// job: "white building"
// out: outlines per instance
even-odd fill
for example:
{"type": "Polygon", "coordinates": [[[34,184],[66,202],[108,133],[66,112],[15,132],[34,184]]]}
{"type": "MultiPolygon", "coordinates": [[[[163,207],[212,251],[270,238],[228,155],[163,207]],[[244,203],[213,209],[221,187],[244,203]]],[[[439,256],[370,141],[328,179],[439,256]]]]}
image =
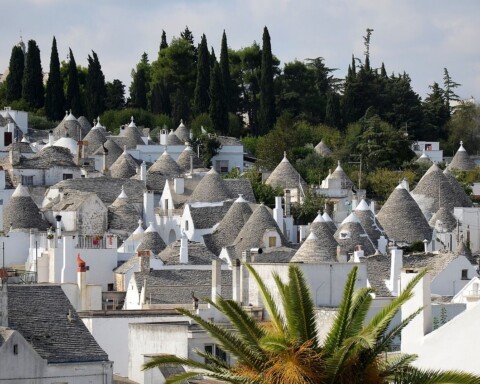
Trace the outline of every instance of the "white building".
{"type": "Polygon", "coordinates": [[[418,157],[425,155],[434,163],[439,163],[443,162],[443,151],[439,147],[439,142],[431,141],[417,141],[412,144],[412,149],[418,157]]]}

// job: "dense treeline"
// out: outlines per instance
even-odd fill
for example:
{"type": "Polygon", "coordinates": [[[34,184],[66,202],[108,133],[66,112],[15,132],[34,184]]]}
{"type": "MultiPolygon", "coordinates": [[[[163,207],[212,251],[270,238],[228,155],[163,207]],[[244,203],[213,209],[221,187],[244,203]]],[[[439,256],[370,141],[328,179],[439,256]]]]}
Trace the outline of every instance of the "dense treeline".
{"type": "MultiPolygon", "coordinates": [[[[171,122],[170,129],[182,119],[198,133],[202,125],[207,131],[242,137],[264,166],[271,168],[281,157],[284,150],[289,150],[293,160],[306,161],[311,151],[305,144],[315,144],[322,138],[336,149],[337,157],[345,161],[351,160],[351,155],[362,156],[365,172],[381,167],[398,170],[411,153],[407,151],[399,152],[413,139],[440,140],[448,155],[456,148],[458,140],[478,126],[478,109],[464,106],[462,114],[453,120],[451,102],[459,99],[455,92],[458,86],[445,68],[443,82],[430,85],[430,92],[423,101],[412,88],[408,73],[388,74],[386,64],[374,69],[370,55],[371,29],[364,35],[365,53],[362,58],[352,56],[345,78],[340,77],[336,69],[328,67],[323,57],[309,58],[286,63],[282,66],[271,50],[271,39],[268,29],[264,27],[261,46],[255,42],[248,46],[236,50],[228,47],[227,34],[223,31],[219,61],[205,34],[197,42],[188,27],[178,36],[168,41],[166,32],[162,31],[158,53],[152,62],[145,52],[131,72],[132,80],[126,96],[125,85],[117,79],[107,83],[96,51],[88,55],[86,68],[76,63],[73,51],[69,50],[68,61],[59,62],[56,39],[52,42],[48,82],[43,87],[39,48],[33,40],[29,40],[27,54],[17,45],[12,50],[8,78],[0,87],[0,102],[16,108],[29,110],[54,122],[60,120],[68,108],[77,116],[85,115],[90,121],[100,115],[105,115],[104,121],[116,122],[109,129],[117,129],[119,112],[127,109],[141,111],[137,123],[147,126],[155,121],[171,122]],[[323,135],[327,127],[334,134],[338,143],[323,135]],[[296,127],[308,127],[309,133],[296,131],[296,127]],[[301,139],[291,137],[305,134],[301,139]]],[[[471,132],[467,148],[475,153],[480,147],[477,137],[471,132]]]]}

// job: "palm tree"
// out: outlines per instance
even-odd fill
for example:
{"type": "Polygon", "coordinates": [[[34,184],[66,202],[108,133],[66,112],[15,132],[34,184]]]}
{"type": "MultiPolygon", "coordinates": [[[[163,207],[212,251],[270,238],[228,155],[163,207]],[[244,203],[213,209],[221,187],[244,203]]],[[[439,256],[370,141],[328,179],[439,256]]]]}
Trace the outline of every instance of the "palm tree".
{"type": "Polygon", "coordinates": [[[354,289],[358,267],[353,268],[347,279],[338,313],[332,327],[322,343],[318,337],[314,304],[304,277],[297,265],[291,264],[288,271],[288,282],[283,282],[277,273],[273,274],[281,303],[281,309],[277,305],[273,295],[252,266],[245,264],[257,284],[270,320],[264,323],[258,323],[235,301],[218,297],[216,301],[206,300],[214,307],[224,314],[230,323],[228,328],[203,319],[191,311],[184,309],[177,310],[195,321],[203,328],[229,353],[235,358],[235,362],[231,365],[211,354],[200,351],[195,351],[205,362],[169,355],[155,357],[143,366],[145,370],[164,365],[176,365],[187,366],[194,370],[172,376],[166,380],[167,384],[183,383],[190,378],[205,376],[236,384],[307,384],[320,383],[351,384],[360,383],[377,384],[394,383],[398,384],[443,383],[480,383],[480,378],[470,374],[454,371],[425,371],[410,366],[417,356],[406,354],[388,354],[393,340],[400,335],[401,331],[422,309],[418,310],[399,324],[391,328],[390,323],[403,304],[412,297],[413,288],[426,272],[419,273],[406,287],[402,293],[366,322],[366,316],[372,301],[372,288],[354,289]]]}

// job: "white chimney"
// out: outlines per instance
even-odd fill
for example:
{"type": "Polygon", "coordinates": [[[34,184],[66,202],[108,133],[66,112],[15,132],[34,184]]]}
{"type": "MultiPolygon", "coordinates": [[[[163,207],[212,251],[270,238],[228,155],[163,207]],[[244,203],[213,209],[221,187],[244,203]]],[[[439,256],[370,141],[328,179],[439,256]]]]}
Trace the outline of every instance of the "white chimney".
{"type": "Polygon", "coordinates": [[[212,287],[211,286],[212,290],[211,294],[212,294],[211,300],[216,303],[217,296],[221,295],[221,260],[219,259],[213,259],[212,262],[212,279],[211,283],[212,287]]]}
{"type": "MultiPolygon", "coordinates": [[[[62,233],[61,228],[61,221],[62,217],[61,215],[57,215],[55,216],[56,222],[56,232],[57,238],[60,238],[62,233]]],[[[61,198],[62,200],[63,196],[63,189],[62,191],[61,198]]]]}
{"type": "Polygon", "coordinates": [[[146,189],[144,190],[143,203],[143,218],[144,222],[149,222],[147,223],[153,222],[155,221],[154,202],[154,192],[146,189]]]}
{"type": "Polygon", "coordinates": [[[88,306],[87,284],[86,281],[86,273],[87,269],[85,261],[81,259],[80,254],[77,254],[77,281],[79,292],[79,306],[78,310],[86,310],[88,306]]]}
{"type": "Polygon", "coordinates": [[[275,200],[275,207],[273,210],[273,217],[279,227],[282,231],[283,233],[283,214],[282,201],[282,197],[276,195],[275,200]]]}
{"type": "Polygon", "coordinates": [[[49,132],[49,140],[48,144],[49,146],[53,146],[54,142],[54,137],[53,132],[51,129],[49,132]]]}
{"type": "Polygon", "coordinates": [[[354,262],[356,263],[360,263],[364,257],[364,251],[360,245],[356,245],[354,249],[354,255],[353,253],[354,262]]]}
{"type": "MultiPolygon", "coordinates": [[[[401,306],[401,319],[402,321],[421,308],[424,309],[402,330],[401,337],[401,353],[416,353],[419,347],[423,342],[423,337],[432,331],[432,324],[431,291],[431,278],[428,272],[417,284],[413,290],[413,297],[401,306]]],[[[403,289],[411,280],[417,276],[419,270],[405,269],[401,273],[400,282],[403,289]]]]}
{"type": "Polygon", "coordinates": [[[147,178],[147,172],[146,165],[145,161],[143,161],[140,166],[140,180],[146,182],[147,178]]]}
{"type": "Polygon", "coordinates": [[[397,296],[400,292],[400,274],[403,267],[403,250],[396,248],[391,249],[391,270],[390,275],[389,288],[393,296],[397,296]]]}
{"type": "Polygon", "coordinates": [[[180,195],[184,194],[184,178],[182,177],[175,177],[174,180],[174,190],[176,194],[180,194],[180,195]]]}
{"type": "Polygon", "coordinates": [[[188,239],[184,231],[182,229],[182,233],[180,243],[180,263],[183,264],[187,264],[188,262],[188,239]]]}

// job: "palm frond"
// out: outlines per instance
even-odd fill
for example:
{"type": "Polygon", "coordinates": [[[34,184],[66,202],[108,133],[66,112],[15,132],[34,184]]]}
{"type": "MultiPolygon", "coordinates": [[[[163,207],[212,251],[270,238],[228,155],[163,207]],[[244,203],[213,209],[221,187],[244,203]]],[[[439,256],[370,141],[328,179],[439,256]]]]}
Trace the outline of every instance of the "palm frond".
{"type": "Polygon", "coordinates": [[[216,368],[207,364],[196,361],[191,359],[178,357],[174,355],[159,355],[161,356],[156,356],[147,362],[142,366],[142,370],[146,370],[151,369],[157,367],[168,365],[179,366],[187,366],[193,368],[201,369],[207,371],[215,371],[216,368]]]}
{"type": "Polygon", "coordinates": [[[257,321],[236,302],[232,300],[227,300],[219,296],[215,302],[207,298],[208,303],[217,309],[226,316],[237,331],[238,331],[237,336],[241,338],[251,349],[255,350],[255,352],[260,353],[259,341],[265,334],[265,330],[260,327],[257,321]]]}
{"type": "Polygon", "coordinates": [[[260,343],[263,349],[268,352],[273,353],[279,353],[286,350],[289,346],[290,345],[289,340],[288,340],[284,337],[286,336],[274,334],[276,335],[268,335],[264,337],[260,340],[260,343]]]}
{"type": "Polygon", "coordinates": [[[348,316],[351,310],[352,299],[357,273],[357,267],[355,266],[349,274],[344,289],[342,299],[340,303],[338,312],[334,322],[327,336],[323,345],[323,351],[326,356],[332,355],[337,348],[341,345],[345,337],[347,324],[348,324],[348,316]]]}
{"type": "Polygon", "coordinates": [[[291,264],[289,267],[289,281],[287,293],[288,300],[284,303],[287,320],[287,324],[291,336],[304,342],[308,340],[312,340],[314,349],[317,347],[317,333],[315,317],[314,304],[306,281],[298,266],[291,264]]]}
{"type": "Polygon", "coordinates": [[[197,378],[204,375],[204,373],[197,372],[191,371],[187,371],[189,372],[184,372],[172,375],[165,380],[165,384],[184,384],[190,379],[197,378]]]}
{"type": "Polygon", "coordinates": [[[345,337],[348,338],[353,336],[359,333],[362,329],[367,314],[370,308],[372,300],[372,296],[371,295],[372,289],[368,288],[362,288],[355,291],[352,299],[352,303],[348,323],[346,330],[345,337]]]}
{"type": "Polygon", "coordinates": [[[417,359],[417,355],[400,353],[401,354],[388,355],[384,358],[381,358],[377,355],[380,371],[382,372],[382,376],[387,377],[394,375],[401,370],[407,367],[417,359]]]}
{"type": "Polygon", "coordinates": [[[250,264],[246,263],[245,265],[248,270],[253,277],[258,287],[262,297],[263,302],[268,313],[271,321],[275,328],[278,333],[283,333],[284,329],[284,324],[283,319],[281,315],[273,297],[271,293],[267,288],[263,281],[260,277],[257,272],[250,264]]]}
{"type": "Polygon", "coordinates": [[[226,361],[212,354],[198,349],[194,349],[193,351],[199,356],[205,359],[203,360],[207,362],[209,366],[214,366],[219,370],[225,369],[229,370],[230,366],[226,361]]]}
{"type": "Polygon", "coordinates": [[[402,292],[396,298],[386,305],[379,311],[376,314],[368,323],[365,328],[374,333],[378,335],[384,334],[397,312],[400,310],[401,306],[413,296],[413,289],[418,282],[425,276],[427,270],[422,270],[410,281],[402,292]]]}
{"type": "Polygon", "coordinates": [[[253,351],[234,333],[221,327],[210,321],[205,320],[189,310],[178,307],[177,311],[182,314],[189,317],[196,322],[224,347],[224,349],[238,359],[260,370],[262,370],[263,358],[253,351]]]}

